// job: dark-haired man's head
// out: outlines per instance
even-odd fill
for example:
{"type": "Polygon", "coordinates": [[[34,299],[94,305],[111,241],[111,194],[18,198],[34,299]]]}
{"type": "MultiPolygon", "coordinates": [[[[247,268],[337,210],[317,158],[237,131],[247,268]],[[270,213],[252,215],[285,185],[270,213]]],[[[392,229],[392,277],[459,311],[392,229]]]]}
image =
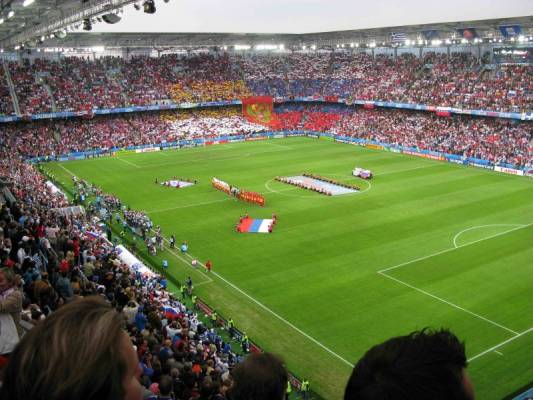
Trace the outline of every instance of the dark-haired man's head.
{"type": "Polygon", "coordinates": [[[164,396],[169,396],[172,392],[173,387],[173,383],[172,378],[168,375],[163,375],[160,379],[159,386],[160,394],[164,396]]]}
{"type": "Polygon", "coordinates": [[[369,400],[378,399],[385,400],[389,399],[400,400],[474,400],[474,392],[466,371],[467,362],[464,345],[454,334],[447,330],[432,331],[422,330],[403,336],[393,338],[371,348],[356,364],[347,385],[344,396],[344,400],[369,400]]]}
{"type": "Polygon", "coordinates": [[[259,354],[250,354],[245,361],[236,366],[232,374],[234,382],[230,398],[233,400],[279,400],[284,399],[287,386],[288,376],[286,369],[280,359],[274,355],[269,353],[263,353],[259,354]]]}

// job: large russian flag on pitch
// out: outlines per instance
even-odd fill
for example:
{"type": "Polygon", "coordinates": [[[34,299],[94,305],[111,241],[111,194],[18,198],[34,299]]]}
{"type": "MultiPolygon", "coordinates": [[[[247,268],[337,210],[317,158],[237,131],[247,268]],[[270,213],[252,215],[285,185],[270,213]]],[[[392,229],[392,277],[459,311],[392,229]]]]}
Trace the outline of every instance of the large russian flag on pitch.
{"type": "Polygon", "coordinates": [[[243,220],[240,226],[240,232],[259,233],[269,233],[269,226],[273,223],[273,219],[254,219],[248,218],[243,220]]]}

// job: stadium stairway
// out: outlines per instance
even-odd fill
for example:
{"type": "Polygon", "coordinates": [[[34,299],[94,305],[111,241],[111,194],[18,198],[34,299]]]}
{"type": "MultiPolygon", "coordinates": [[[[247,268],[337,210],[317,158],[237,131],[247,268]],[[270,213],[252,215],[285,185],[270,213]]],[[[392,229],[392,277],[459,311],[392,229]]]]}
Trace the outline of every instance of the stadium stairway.
{"type": "Polygon", "coordinates": [[[7,83],[8,83],[11,98],[15,114],[20,115],[21,115],[20,108],[18,101],[18,98],[15,91],[14,85],[7,63],[2,63],[7,83]]]}
{"type": "Polygon", "coordinates": [[[58,111],[51,87],[43,80],[41,80],[41,83],[45,90],[49,96],[51,100],[51,107],[53,112],[57,112],[58,111]]]}

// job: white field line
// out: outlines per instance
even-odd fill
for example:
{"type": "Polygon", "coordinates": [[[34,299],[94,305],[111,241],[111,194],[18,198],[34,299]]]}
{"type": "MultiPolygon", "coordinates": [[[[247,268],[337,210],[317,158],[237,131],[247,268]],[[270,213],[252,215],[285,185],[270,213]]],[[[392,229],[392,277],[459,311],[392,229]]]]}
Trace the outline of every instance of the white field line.
{"type": "Polygon", "coordinates": [[[340,360],[344,363],[352,368],[354,365],[338,354],[333,351],[323,344],[311,336],[300,329],[290,322],[245,292],[232,283],[227,280],[215,272],[211,272],[216,276],[237,291],[252,301],[260,307],[271,314],[284,323],[320,347],[324,350],[340,360]]]}
{"type": "Polygon", "coordinates": [[[223,150],[230,149],[234,148],[234,145],[232,145],[224,143],[225,144],[221,144],[213,146],[209,146],[208,148],[209,148],[213,151],[218,151],[223,150]]]}
{"type": "Polygon", "coordinates": [[[518,334],[517,332],[496,322],[489,319],[471,311],[460,306],[428,292],[403,281],[380,271],[379,274],[385,277],[410,288],[452,307],[462,311],[482,320],[516,335],[518,334]]]}
{"type": "Polygon", "coordinates": [[[184,208],[194,207],[204,205],[227,201],[232,200],[235,198],[231,198],[227,197],[229,198],[220,199],[211,201],[194,203],[192,204],[188,204],[164,209],[156,210],[146,211],[146,213],[151,214],[159,213],[184,208]]]}
{"type": "Polygon", "coordinates": [[[380,176],[398,173],[410,171],[414,170],[430,168],[444,165],[441,163],[438,164],[426,165],[415,167],[403,169],[389,171],[377,174],[374,175],[376,176],[380,176]]]}
{"type": "Polygon", "coordinates": [[[499,354],[497,355],[503,356],[503,353],[500,352],[496,350],[494,350],[494,353],[499,354]]]}
{"type": "MultiPolygon", "coordinates": [[[[223,277],[219,274],[213,271],[209,272],[221,280],[241,294],[256,304],[263,309],[268,312],[287,325],[314,343],[326,351],[346,364],[353,368],[354,365],[330,349],[320,342],[315,339],[275,312],[235,285],[223,277]]],[[[190,258],[194,258],[191,255],[187,254],[190,258]]],[[[199,264],[205,267],[206,266],[199,262],[199,264]]]]}
{"type": "Polygon", "coordinates": [[[246,153],[239,156],[232,156],[214,157],[202,159],[182,160],[177,160],[170,162],[159,163],[147,164],[141,168],[149,168],[167,166],[174,166],[182,164],[199,163],[197,162],[203,163],[211,161],[224,161],[232,159],[248,157],[252,155],[252,153],[246,153]]]}
{"type": "Polygon", "coordinates": [[[278,147],[288,149],[293,149],[293,147],[285,145],[278,144],[276,143],[272,143],[269,141],[263,141],[263,143],[269,144],[269,145],[278,147]]]}
{"type": "Polygon", "coordinates": [[[142,168],[142,167],[132,162],[122,158],[118,157],[114,158],[122,162],[132,166],[136,168],[142,168]]]}
{"type": "MultiPolygon", "coordinates": [[[[146,213],[151,214],[159,213],[178,209],[194,207],[198,206],[211,204],[214,203],[223,202],[233,200],[236,198],[230,197],[227,198],[221,199],[204,202],[201,202],[183,205],[164,209],[156,210],[146,211],[146,213]]],[[[292,187],[280,191],[272,192],[263,192],[259,194],[275,193],[280,194],[279,192],[296,190],[295,189],[297,188],[292,187]]]]}
{"type": "Polygon", "coordinates": [[[406,262],[387,268],[378,271],[377,273],[385,277],[428,296],[478,318],[503,329],[516,335],[519,333],[496,322],[446,300],[408,283],[387,274],[385,272],[395,269],[442,254],[486,240],[500,236],[513,231],[521,229],[533,225],[531,222],[530,224],[519,226],[515,228],[468,243],[460,246],[454,247],[406,262]]]}
{"type": "MultiPolygon", "coordinates": [[[[179,255],[176,250],[169,247],[168,249],[171,255],[172,255],[177,259],[181,261],[185,264],[189,266],[194,271],[196,271],[204,277],[207,279],[195,285],[196,287],[213,282],[212,278],[210,277],[202,271],[194,268],[191,265],[188,261],[179,255]]],[[[167,239],[164,240],[168,243],[167,239]]]]}
{"type": "MultiPolygon", "coordinates": [[[[312,342],[320,347],[349,366],[353,368],[354,365],[336,353],[320,342],[315,339],[275,312],[254,298],[232,283],[217,273],[213,271],[209,273],[204,273],[210,280],[208,274],[215,276],[221,280],[241,294],[262,308],[293,329],[308,339],[312,342]]],[[[195,258],[188,253],[183,253],[191,259],[195,258]]],[[[178,258],[188,265],[190,264],[183,259],[183,258],[176,256],[178,258]]],[[[199,265],[205,268],[205,266],[202,262],[198,261],[199,265]]],[[[163,239],[168,243],[168,239],[163,239]]]]}
{"type": "Polygon", "coordinates": [[[290,149],[281,148],[265,151],[260,151],[252,153],[249,152],[241,155],[232,156],[216,157],[201,159],[183,160],[170,162],[149,164],[138,168],[150,168],[164,166],[173,166],[181,164],[185,164],[196,163],[198,162],[203,163],[211,161],[222,161],[234,159],[241,159],[243,158],[257,155],[283,151],[287,151],[290,149]]]}
{"type": "Polygon", "coordinates": [[[459,246],[455,243],[460,235],[466,232],[477,229],[488,227],[505,226],[523,227],[526,225],[520,224],[490,224],[486,225],[474,226],[463,230],[456,234],[453,240],[454,247],[456,248],[459,246]]]}
{"type": "Polygon", "coordinates": [[[74,177],[76,175],[73,173],[68,169],[61,164],[63,163],[58,163],[58,166],[64,170],[70,175],[74,177]]]}
{"type": "Polygon", "coordinates": [[[528,224],[522,225],[509,230],[508,230],[483,238],[461,245],[454,247],[449,248],[435,253],[412,260],[396,265],[383,269],[379,270],[378,273],[382,273],[399,268],[420,261],[434,257],[438,255],[453,251],[460,248],[469,246],[474,244],[480,242],[487,240],[504,235],[508,233],[528,227],[533,225],[533,222],[528,224]]]}
{"type": "MultiPolygon", "coordinates": [[[[514,336],[490,348],[468,359],[467,361],[470,362],[491,352],[507,344],[512,341],[525,335],[531,332],[533,332],[533,327],[532,327],[520,333],[518,333],[514,336]]],[[[501,352],[500,355],[502,355],[501,352]]]]}
{"type": "Polygon", "coordinates": [[[205,281],[198,283],[200,284],[195,284],[194,287],[199,287],[213,282],[214,281],[210,278],[209,277],[209,281],[205,281]]]}
{"type": "MultiPolygon", "coordinates": [[[[177,148],[156,152],[156,154],[164,154],[170,156],[174,152],[181,152],[187,149],[192,150],[197,149],[201,149],[201,153],[208,153],[213,152],[215,153],[229,146],[227,145],[217,145],[215,146],[204,146],[195,148],[193,147],[188,147],[184,149],[177,148]]],[[[129,158],[135,158],[141,155],[146,154],[154,154],[152,153],[128,153],[124,154],[120,154],[120,158],[124,159],[129,158]]],[[[93,159],[87,159],[83,161],[89,161],[98,160],[98,158],[93,159]]]]}

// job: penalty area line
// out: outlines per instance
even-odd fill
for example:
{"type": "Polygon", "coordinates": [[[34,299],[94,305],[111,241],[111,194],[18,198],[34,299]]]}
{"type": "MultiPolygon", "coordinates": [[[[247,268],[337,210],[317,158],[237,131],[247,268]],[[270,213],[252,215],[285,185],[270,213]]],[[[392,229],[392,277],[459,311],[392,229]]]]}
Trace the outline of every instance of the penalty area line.
{"type": "Polygon", "coordinates": [[[396,282],[412,289],[430,297],[441,302],[464,312],[484,321],[500,328],[516,335],[519,333],[509,328],[487,318],[483,316],[442,298],[426,291],[408,283],[387,274],[383,272],[377,272],[381,275],[396,282]]]}
{"type": "Polygon", "coordinates": [[[393,266],[377,271],[378,273],[382,273],[409,265],[414,263],[420,261],[427,259],[468,246],[487,240],[501,236],[514,231],[526,228],[532,225],[533,223],[528,223],[530,224],[521,225],[515,228],[508,230],[483,238],[461,245],[454,247],[449,248],[426,256],[421,257],[393,266]]]}
{"type": "Polygon", "coordinates": [[[476,313],[426,291],[390,275],[386,274],[386,272],[405,266],[412,264],[416,262],[431,258],[436,256],[442,254],[486,240],[498,237],[511,232],[531,226],[533,223],[525,225],[521,225],[509,230],[502,232],[458,246],[449,248],[441,251],[406,262],[387,268],[377,271],[377,273],[400,284],[410,288],[441,302],[471,315],[482,320],[516,335],[518,335],[518,332],[476,313]]]}
{"type": "Polygon", "coordinates": [[[499,348],[533,331],[533,327],[532,327],[520,333],[518,333],[514,336],[488,349],[468,359],[467,361],[470,362],[487,354],[494,351],[495,352],[500,355],[503,355],[499,352],[495,350],[499,348]]]}
{"type": "MultiPolygon", "coordinates": [[[[453,239],[453,243],[455,248],[459,247],[457,244],[457,240],[463,233],[474,230],[489,227],[499,227],[508,226],[519,227],[524,227],[527,225],[521,224],[489,224],[487,225],[483,225],[475,226],[468,228],[465,229],[456,234],[453,239]]],[[[501,234],[508,232],[506,231],[501,234]]]]}

